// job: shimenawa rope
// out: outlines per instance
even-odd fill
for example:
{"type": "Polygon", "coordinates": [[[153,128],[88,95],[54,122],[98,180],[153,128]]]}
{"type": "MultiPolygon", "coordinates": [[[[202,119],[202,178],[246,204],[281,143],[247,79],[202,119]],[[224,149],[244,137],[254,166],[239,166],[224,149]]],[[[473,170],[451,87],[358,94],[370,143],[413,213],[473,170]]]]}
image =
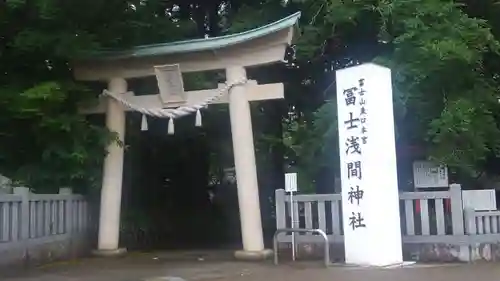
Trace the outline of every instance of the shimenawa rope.
{"type": "Polygon", "coordinates": [[[137,106],[128,101],[119,94],[116,94],[107,90],[103,91],[102,95],[112,98],[122,104],[122,105],[142,114],[141,129],[144,131],[148,129],[147,120],[146,116],[150,116],[160,118],[169,118],[168,131],[169,135],[174,133],[174,125],[173,120],[196,112],[195,126],[199,127],[202,125],[200,109],[204,108],[227,93],[232,87],[245,84],[249,81],[245,78],[226,85],[215,95],[198,104],[178,107],[178,108],[169,109],[163,108],[155,108],[151,109],[137,106]]]}

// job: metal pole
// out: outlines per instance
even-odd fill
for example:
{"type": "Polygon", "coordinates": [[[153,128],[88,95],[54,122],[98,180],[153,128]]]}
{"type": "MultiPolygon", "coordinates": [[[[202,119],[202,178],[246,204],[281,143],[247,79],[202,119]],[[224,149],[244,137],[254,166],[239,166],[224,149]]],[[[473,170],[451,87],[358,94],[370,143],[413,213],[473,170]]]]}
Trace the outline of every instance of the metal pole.
{"type": "Polygon", "coordinates": [[[277,229],[274,235],[273,240],[274,260],[274,264],[278,266],[278,252],[279,248],[278,241],[278,235],[281,233],[286,232],[290,232],[295,233],[293,232],[304,233],[315,233],[319,234],[322,238],[324,243],[324,264],[327,268],[330,264],[330,254],[329,241],[328,237],[324,231],[320,229],[299,229],[301,228],[291,229],[286,228],[284,229],[277,229]]]}
{"type": "MultiPolygon", "coordinates": [[[[290,210],[291,224],[291,228],[294,229],[295,227],[294,208],[293,197],[293,193],[291,190],[290,195],[290,210]]],[[[292,232],[292,255],[292,261],[294,261],[296,260],[296,256],[295,237],[295,232],[292,232]]]]}

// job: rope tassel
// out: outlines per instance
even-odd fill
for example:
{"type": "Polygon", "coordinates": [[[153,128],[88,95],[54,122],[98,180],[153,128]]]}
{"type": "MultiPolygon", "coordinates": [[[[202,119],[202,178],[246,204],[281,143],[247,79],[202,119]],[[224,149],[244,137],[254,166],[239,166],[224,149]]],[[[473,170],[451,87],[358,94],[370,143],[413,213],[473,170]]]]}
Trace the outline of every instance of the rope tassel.
{"type": "Polygon", "coordinates": [[[174,130],[174,125],[173,118],[171,118],[169,119],[168,128],[168,133],[169,135],[173,135],[175,131],[174,130]]]}
{"type": "Polygon", "coordinates": [[[196,113],[195,126],[197,127],[201,127],[202,125],[202,118],[200,110],[198,109],[196,113]]]}
{"type": "Polygon", "coordinates": [[[146,115],[143,114],[142,116],[141,125],[141,131],[146,131],[148,130],[148,126],[147,119],[146,115]]]}

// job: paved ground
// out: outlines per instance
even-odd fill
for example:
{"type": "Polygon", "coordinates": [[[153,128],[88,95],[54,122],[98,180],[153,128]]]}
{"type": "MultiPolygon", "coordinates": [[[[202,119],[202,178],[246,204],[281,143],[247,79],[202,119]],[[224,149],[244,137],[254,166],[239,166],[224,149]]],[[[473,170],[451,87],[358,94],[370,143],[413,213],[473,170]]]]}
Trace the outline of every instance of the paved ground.
{"type": "Polygon", "coordinates": [[[174,276],[180,277],[188,281],[303,281],[366,281],[446,281],[497,280],[500,275],[500,263],[465,264],[415,265],[402,268],[388,269],[357,268],[342,266],[334,266],[327,269],[322,267],[320,262],[312,262],[286,263],[277,267],[269,263],[249,263],[237,262],[211,254],[191,253],[179,254],[134,254],[118,259],[87,259],[49,265],[12,276],[0,276],[0,280],[21,281],[151,281],[167,280],[160,277],[174,276]]]}

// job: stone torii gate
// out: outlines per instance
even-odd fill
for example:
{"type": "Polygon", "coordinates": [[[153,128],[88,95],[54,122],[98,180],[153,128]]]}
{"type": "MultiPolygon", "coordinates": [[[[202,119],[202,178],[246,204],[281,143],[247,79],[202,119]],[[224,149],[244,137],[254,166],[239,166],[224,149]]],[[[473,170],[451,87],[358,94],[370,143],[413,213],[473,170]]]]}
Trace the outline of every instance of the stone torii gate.
{"type": "MultiPolygon", "coordinates": [[[[82,113],[105,113],[107,129],[117,133],[120,140],[124,142],[125,130],[125,111],[137,111],[149,116],[170,118],[169,131],[173,132],[173,119],[195,112],[199,120],[199,110],[211,103],[229,103],[230,120],[235,164],[243,246],[243,250],[235,252],[236,258],[247,259],[261,259],[269,255],[270,251],[264,248],[251,117],[249,101],[284,98],[283,83],[258,85],[256,81],[247,80],[245,67],[261,65],[282,61],[287,47],[291,42],[295,26],[300,16],[299,12],[286,18],[256,29],[232,35],[170,43],[141,46],[122,51],[101,51],[83,59],[76,60],[72,63],[75,79],[82,81],[107,81],[108,85],[97,106],[90,108],[82,108],[82,113]],[[185,91],[182,82],[182,73],[212,70],[225,69],[227,82],[216,89],[193,91],[185,91]],[[145,77],[156,75],[160,92],[137,96],[127,90],[127,79],[145,77]]],[[[108,148],[108,153],[104,161],[99,227],[97,255],[114,255],[123,253],[125,249],[118,248],[123,170],[124,148],[113,142],[108,148]]]]}

